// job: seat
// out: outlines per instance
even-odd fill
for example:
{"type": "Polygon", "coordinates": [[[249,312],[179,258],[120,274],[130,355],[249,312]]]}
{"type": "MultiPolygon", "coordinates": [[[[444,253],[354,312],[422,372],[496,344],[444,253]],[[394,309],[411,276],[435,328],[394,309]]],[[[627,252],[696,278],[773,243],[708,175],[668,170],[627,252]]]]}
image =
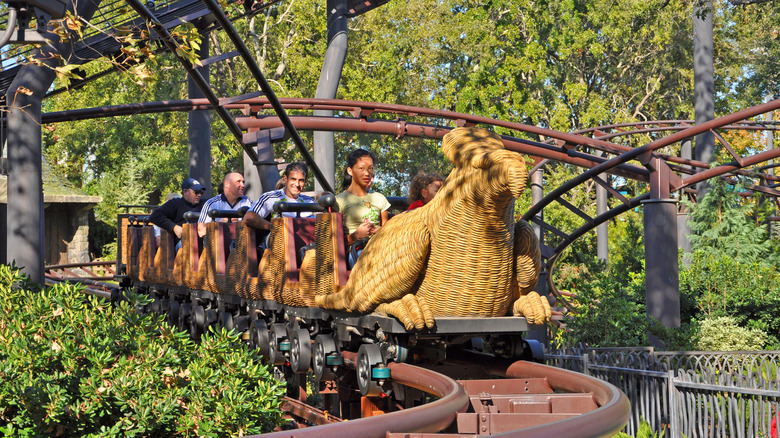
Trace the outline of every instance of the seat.
{"type": "Polygon", "coordinates": [[[257,234],[256,230],[242,222],[238,222],[236,228],[235,248],[230,252],[227,262],[227,282],[226,287],[227,293],[235,294],[247,299],[259,299],[263,298],[262,292],[269,280],[260,267],[258,252],[256,244],[257,234]]]}
{"type": "Polygon", "coordinates": [[[230,252],[230,246],[235,237],[236,229],[236,222],[227,223],[223,222],[211,222],[207,224],[207,231],[204,242],[204,247],[203,256],[200,262],[199,268],[205,268],[204,282],[202,289],[217,293],[227,292],[227,262],[230,252]]]}
{"type": "Polygon", "coordinates": [[[316,216],[316,245],[315,262],[313,266],[316,289],[316,295],[327,295],[339,292],[343,289],[347,282],[350,272],[347,267],[344,230],[341,213],[323,213],[316,216]]]}
{"type": "Polygon", "coordinates": [[[176,246],[174,234],[166,230],[162,230],[160,236],[160,245],[157,250],[154,261],[156,282],[168,285],[175,285],[173,272],[176,254],[176,246]]]}
{"type": "Polygon", "coordinates": [[[130,225],[128,220],[126,225],[123,229],[123,252],[122,257],[126,264],[126,272],[129,277],[136,281],[140,281],[140,274],[139,259],[142,242],[142,228],[137,226],[130,225]]]}
{"type": "Polygon", "coordinates": [[[205,281],[205,268],[201,269],[202,262],[204,258],[202,257],[203,247],[198,236],[197,228],[197,224],[184,224],[182,235],[182,249],[177,257],[175,270],[181,268],[180,274],[175,272],[174,276],[183,280],[180,284],[184,284],[187,288],[195,290],[203,289],[205,281]]]}
{"type": "Polygon", "coordinates": [[[157,244],[153,226],[149,225],[144,225],[141,229],[141,247],[139,255],[139,280],[145,282],[157,282],[157,276],[155,270],[155,258],[157,251],[157,244]]]}
{"type": "Polygon", "coordinates": [[[300,218],[282,217],[272,219],[272,229],[270,237],[270,250],[268,262],[265,268],[271,275],[271,280],[264,292],[264,297],[287,305],[308,307],[315,305],[313,294],[302,293],[300,280],[302,260],[300,258],[300,249],[304,246],[315,241],[315,218],[300,218]]]}

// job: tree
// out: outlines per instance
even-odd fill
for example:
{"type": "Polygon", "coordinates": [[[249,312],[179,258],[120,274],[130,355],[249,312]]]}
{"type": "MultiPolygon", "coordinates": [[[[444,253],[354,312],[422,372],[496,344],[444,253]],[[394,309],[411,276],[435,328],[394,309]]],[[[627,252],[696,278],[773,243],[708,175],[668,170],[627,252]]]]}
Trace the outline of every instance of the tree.
{"type": "Polygon", "coordinates": [[[765,223],[766,217],[760,214],[756,200],[742,198],[740,185],[732,185],[720,180],[715,180],[707,194],[692,208],[689,224],[692,234],[690,238],[693,251],[699,251],[719,257],[729,257],[739,263],[762,263],[775,264],[777,260],[765,223]]]}

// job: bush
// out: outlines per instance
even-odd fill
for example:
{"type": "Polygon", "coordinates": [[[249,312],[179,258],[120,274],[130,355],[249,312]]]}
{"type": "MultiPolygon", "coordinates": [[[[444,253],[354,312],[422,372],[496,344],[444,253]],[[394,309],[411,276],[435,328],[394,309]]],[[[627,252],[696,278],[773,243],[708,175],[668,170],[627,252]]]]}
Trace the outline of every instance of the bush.
{"type": "Polygon", "coordinates": [[[694,297],[698,305],[696,318],[702,320],[726,316],[732,317],[739,326],[754,329],[759,329],[766,333],[766,345],[773,349],[780,348],[780,317],[777,310],[780,305],[780,277],[775,268],[756,263],[740,263],[729,257],[713,255],[698,251],[692,257],[693,264],[686,268],[680,268],[680,290],[682,295],[694,297]]]}
{"type": "Polygon", "coordinates": [[[0,265],[0,424],[0,431],[9,436],[181,436],[219,437],[262,433],[272,430],[281,420],[280,404],[284,389],[254,357],[232,332],[208,333],[198,345],[184,333],[176,331],[156,317],[140,315],[136,310],[149,302],[148,298],[131,295],[115,307],[81,292],[78,286],[60,285],[42,290],[11,267],[0,265]]]}
{"type": "Polygon", "coordinates": [[[645,305],[632,299],[629,293],[616,282],[603,273],[597,273],[576,290],[577,294],[571,302],[574,307],[574,312],[567,314],[565,318],[567,332],[564,337],[566,343],[572,345],[581,343],[594,347],[614,347],[630,345],[646,345],[648,324],[646,318],[645,305]]]}
{"type": "Polygon", "coordinates": [[[721,317],[709,318],[702,321],[700,326],[699,339],[696,346],[699,351],[752,351],[761,350],[764,346],[766,342],[767,336],[765,332],[759,329],[744,328],[739,326],[734,318],[722,316],[721,317]]]}

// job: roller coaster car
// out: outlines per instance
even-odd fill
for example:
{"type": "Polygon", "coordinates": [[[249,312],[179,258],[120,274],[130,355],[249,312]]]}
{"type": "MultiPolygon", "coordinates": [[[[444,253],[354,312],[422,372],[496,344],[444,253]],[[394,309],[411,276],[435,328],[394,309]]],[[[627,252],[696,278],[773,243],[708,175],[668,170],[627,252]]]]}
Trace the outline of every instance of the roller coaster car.
{"type": "MultiPolygon", "coordinates": [[[[514,178],[527,178],[522,160],[501,152],[502,143],[486,133],[469,131],[445,141],[445,150],[459,166],[439,193],[441,200],[391,219],[369,243],[353,271],[346,270],[345,229],[332,194],[321,195],[318,204],[277,203],[273,209],[283,216],[273,219],[268,248],[258,250],[257,233],[242,222],[210,222],[202,244],[198,238],[196,224],[183,224],[182,248],[174,254],[174,237],[164,230],[159,249],[147,217],[120,218],[122,241],[119,264],[138,291],[155,297],[151,311],[167,314],[169,322],[197,337],[212,324],[236,330],[270,362],[294,375],[313,369],[319,380],[332,379],[343,360],[343,352],[357,353],[358,383],[363,395],[381,392],[389,361],[439,362],[452,347],[481,349],[499,356],[541,360],[541,345],[523,340],[522,334],[532,328],[526,318],[505,314],[520,314],[539,272],[538,246],[527,224],[510,222],[514,199],[525,183],[509,190],[514,178]],[[487,258],[498,268],[484,270],[485,260],[469,260],[475,255],[447,248],[454,238],[461,245],[482,235],[481,222],[468,233],[446,227],[447,221],[460,225],[462,213],[457,208],[466,208],[476,195],[479,209],[499,217],[491,222],[483,220],[500,241],[485,242],[487,258]],[[397,319],[398,314],[415,316],[415,310],[400,313],[387,305],[395,301],[404,304],[410,298],[431,303],[425,325],[397,319]],[[480,178],[498,192],[492,206],[485,206],[484,188],[464,186],[480,178]],[[422,268],[405,272],[397,257],[422,257],[422,268]],[[410,279],[400,286],[382,279],[388,273],[410,279]],[[415,244],[417,253],[407,256],[397,244],[415,244]],[[430,256],[407,231],[427,236],[423,243],[430,256]],[[469,275],[467,286],[458,288],[451,278],[464,278],[469,275]],[[464,260],[461,267],[445,260],[451,255],[464,260]],[[452,143],[468,143],[453,154],[452,143]],[[314,218],[299,217],[304,210],[316,213],[314,218]],[[315,249],[303,252],[313,242],[315,249]],[[462,272],[453,276],[456,265],[462,272]],[[502,254],[492,260],[492,253],[502,254]]],[[[210,211],[210,216],[239,218],[243,213],[210,211]]],[[[532,320],[545,323],[543,310],[532,320]]]]}

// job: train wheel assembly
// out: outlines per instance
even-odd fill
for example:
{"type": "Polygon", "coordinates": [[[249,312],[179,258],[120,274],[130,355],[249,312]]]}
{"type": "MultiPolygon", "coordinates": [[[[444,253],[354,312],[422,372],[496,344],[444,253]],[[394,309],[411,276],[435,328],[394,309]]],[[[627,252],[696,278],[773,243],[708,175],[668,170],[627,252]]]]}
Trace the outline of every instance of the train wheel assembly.
{"type": "Polygon", "coordinates": [[[190,334],[193,339],[199,339],[203,332],[205,326],[206,318],[204,307],[200,305],[192,305],[192,313],[190,319],[190,334]]]}
{"type": "Polygon", "coordinates": [[[377,396],[381,394],[382,390],[379,381],[390,377],[389,369],[385,367],[380,349],[376,344],[364,344],[359,347],[357,362],[357,379],[359,388],[363,396],[377,396]]]}
{"type": "Polygon", "coordinates": [[[284,324],[277,323],[272,325],[270,332],[270,339],[268,355],[267,355],[269,363],[273,365],[283,365],[287,362],[284,354],[290,350],[290,343],[287,335],[287,331],[284,324]]]}
{"type": "Polygon", "coordinates": [[[338,353],[334,338],[329,335],[317,335],[314,342],[312,367],[318,381],[326,381],[333,380],[335,376],[334,368],[343,364],[343,359],[338,353]]]}
{"type": "Polygon", "coordinates": [[[178,326],[179,312],[180,306],[177,300],[169,300],[168,305],[168,310],[166,316],[166,320],[170,326],[178,326]]]}
{"type": "Polygon", "coordinates": [[[293,372],[295,373],[302,374],[308,372],[311,362],[311,341],[308,331],[304,329],[292,329],[289,331],[290,349],[290,364],[293,372]]]}
{"type": "Polygon", "coordinates": [[[191,317],[192,307],[191,303],[184,303],[179,306],[179,311],[177,323],[178,330],[186,331],[190,331],[190,321],[191,317]]]}
{"type": "Polygon", "coordinates": [[[268,359],[270,351],[270,341],[268,328],[264,320],[251,320],[250,329],[250,345],[257,349],[264,358],[268,359]]]}
{"type": "Polygon", "coordinates": [[[224,328],[229,331],[234,329],[235,327],[233,316],[231,313],[222,311],[218,313],[218,322],[220,327],[224,328]]]}

